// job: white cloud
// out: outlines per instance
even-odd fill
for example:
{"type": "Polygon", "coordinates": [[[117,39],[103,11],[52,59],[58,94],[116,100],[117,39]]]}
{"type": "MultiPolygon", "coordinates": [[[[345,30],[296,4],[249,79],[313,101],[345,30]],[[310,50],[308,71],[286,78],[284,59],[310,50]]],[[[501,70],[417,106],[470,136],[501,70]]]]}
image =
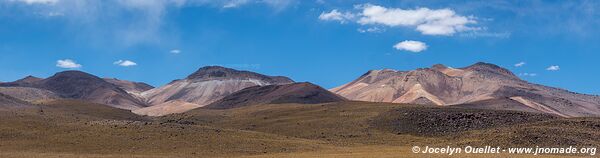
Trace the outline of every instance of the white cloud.
{"type": "Polygon", "coordinates": [[[322,13],[319,17],[319,19],[324,20],[338,21],[342,22],[347,21],[353,21],[362,25],[381,25],[391,27],[410,27],[426,35],[452,35],[458,32],[462,32],[472,30],[476,30],[480,29],[468,25],[477,23],[474,17],[459,15],[450,9],[432,9],[426,8],[410,9],[406,10],[397,8],[388,8],[376,5],[366,4],[356,6],[357,9],[363,9],[359,12],[355,13],[342,13],[335,9],[327,13],[322,13]]]}
{"type": "Polygon", "coordinates": [[[513,66],[517,67],[521,67],[525,65],[527,63],[523,62],[518,62],[520,63],[517,63],[513,66]]]}
{"type": "Polygon", "coordinates": [[[426,50],[428,46],[424,43],[419,41],[406,40],[401,42],[400,42],[393,46],[394,48],[398,50],[402,50],[414,52],[420,52],[426,50]]]}
{"type": "Polygon", "coordinates": [[[556,71],[560,70],[560,67],[557,65],[551,65],[553,66],[548,66],[550,67],[546,68],[546,70],[551,71],[556,71]]]}
{"type": "Polygon", "coordinates": [[[210,1],[212,0],[195,0],[197,1],[192,0],[188,0],[188,1],[204,3],[215,3],[219,4],[220,3],[222,8],[228,9],[229,8],[238,8],[244,5],[253,4],[264,4],[271,7],[272,8],[277,11],[280,11],[298,2],[297,0],[224,0],[220,1],[216,0],[210,1]]]}
{"type": "Polygon", "coordinates": [[[135,66],[138,64],[134,62],[129,60],[117,60],[119,61],[115,61],[113,64],[125,67],[134,66],[135,66]]]}
{"type": "Polygon", "coordinates": [[[355,16],[353,13],[348,12],[342,13],[335,9],[329,12],[322,12],[319,17],[320,20],[329,21],[340,21],[340,23],[344,23],[349,20],[351,20],[356,17],[355,16]]]}
{"type": "Polygon", "coordinates": [[[174,54],[178,54],[182,52],[178,49],[173,49],[175,50],[171,50],[170,53],[174,54]]]}
{"type": "Polygon", "coordinates": [[[363,33],[380,33],[385,31],[386,30],[378,27],[371,27],[366,29],[361,28],[357,29],[358,32],[363,33]]]}
{"type": "Polygon", "coordinates": [[[538,75],[535,73],[520,73],[519,76],[534,77],[538,75]]]}
{"type": "Polygon", "coordinates": [[[23,2],[29,4],[55,4],[60,0],[13,0],[11,1],[16,1],[23,2]]]}
{"type": "Polygon", "coordinates": [[[63,60],[57,60],[57,62],[56,66],[61,68],[65,68],[74,69],[82,67],[83,66],[70,59],[65,59],[63,60]]]}
{"type": "Polygon", "coordinates": [[[473,29],[465,25],[472,23],[476,23],[474,20],[468,17],[457,15],[453,10],[447,9],[432,10],[428,8],[421,8],[413,10],[406,10],[394,8],[387,8],[380,6],[367,4],[363,6],[362,16],[357,22],[364,25],[367,24],[380,24],[394,27],[399,26],[410,26],[414,27],[423,34],[430,35],[451,35],[457,32],[473,29]]]}
{"type": "Polygon", "coordinates": [[[223,6],[223,8],[236,8],[249,2],[249,0],[229,0],[231,1],[227,1],[223,6]]]}
{"type": "Polygon", "coordinates": [[[462,33],[459,35],[460,37],[473,38],[483,37],[496,38],[508,38],[512,35],[511,34],[510,32],[487,32],[486,29],[479,29],[481,30],[476,30],[469,32],[462,33]]]}

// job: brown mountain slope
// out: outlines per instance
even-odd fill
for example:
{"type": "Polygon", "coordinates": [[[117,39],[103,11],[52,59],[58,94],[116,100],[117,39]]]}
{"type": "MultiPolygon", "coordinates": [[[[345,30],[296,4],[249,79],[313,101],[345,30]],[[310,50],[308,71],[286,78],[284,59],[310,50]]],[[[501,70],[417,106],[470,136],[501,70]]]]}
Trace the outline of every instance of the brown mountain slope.
{"type": "Polygon", "coordinates": [[[30,82],[20,82],[21,80],[9,83],[1,84],[2,87],[28,87],[42,89],[50,91],[63,98],[74,99],[78,99],[101,104],[105,104],[114,107],[131,110],[146,106],[144,103],[117,86],[103,80],[103,79],[87,73],[79,71],[63,71],[65,72],[60,72],[48,78],[40,80],[34,80],[30,82]]]}
{"type": "Polygon", "coordinates": [[[186,78],[180,80],[176,80],[164,86],[152,89],[142,93],[147,102],[154,106],[161,105],[156,107],[148,107],[133,112],[144,115],[150,113],[164,115],[172,113],[175,111],[182,112],[207,105],[230,94],[245,88],[255,86],[273,85],[293,83],[290,78],[278,76],[268,76],[252,72],[236,70],[217,66],[207,66],[200,69],[186,78]],[[173,109],[165,112],[164,109],[173,109]]]}
{"type": "Polygon", "coordinates": [[[435,65],[431,68],[424,68],[411,71],[399,71],[387,69],[383,70],[372,70],[350,83],[331,89],[331,91],[352,100],[379,102],[408,103],[420,103],[440,105],[450,105],[469,104],[471,108],[475,102],[479,108],[492,108],[497,109],[499,105],[509,110],[534,111],[554,114],[565,117],[594,116],[600,116],[600,97],[575,93],[560,89],[529,83],[520,79],[508,70],[489,63],[478,63],[464,68],[452,68],[441,65],[435,65]],[[504,103],[499,104],[498,100],[503,100],[504,103]]]}
{"type": "Polygon", "coordinates": [[[96,103],[105,104],[115,107],[130,110],[144,107],[144,103],[130,95],[124,90],[93,75],[78,71],[64,71],[41,81],[41,87],[54,92],[66,98],[81,99],[96,103]]]}
{"type": "Polygon", "coordinates": [[[0,86],[19,86],[24,87],[31,86],[37,82],[38,82],[44,79],[33,76],[27,76],[23,78],[12,82],[0,83],[0,86]]]}
{"type": "Polygon", "coordinates": [[[103,78],[103,80],[104,80],[119,87],[120,88],[130,93],[134,94],[138,94],[140,93],[154,88],[154,87],[145,83],[141,82],[136,82],[124,80],[120,80],[115,78],[103,78]]]}
{"type": "Polygon", "coordinates": [[[62,98],[58,95],[48,90],[38,88],[26,87],[0,87],[0,93],[2,93],[19,99],[22,100],[30,102],[34,102],[48,100],[53,100],[62,98]]]}
{"type": "Polygon", "coordinates": [[[30,107],[31,105],[29,103],[7,95],[0,93],[0,109],[14,108],[25,107],[30,107]]]}
{"type": "Polygon", "coordinates": [[[281,85],[277,85],[257,86],[246,88],[225,97],[213,103],[206,106],[207,108],[218,109],[223,109],[234,108],[252,105],[263,104],[275,104],[290,103],[311,104],[335,102],[346,101],[346,99],[330,92],[316,85],[306,82],[301,83],[297,83],[281,85]]]}
{"type": "Polygon", "coordinates": [[[120,80],[115,78],[106,78],[102,79],[124,90],[130,95],[140,101],[144,101],[145,99],[142,95],[141,93],[148,90],[153,89],[154,87],[145,83],[141,82],[136,82],[124,80],[120,80]]]}

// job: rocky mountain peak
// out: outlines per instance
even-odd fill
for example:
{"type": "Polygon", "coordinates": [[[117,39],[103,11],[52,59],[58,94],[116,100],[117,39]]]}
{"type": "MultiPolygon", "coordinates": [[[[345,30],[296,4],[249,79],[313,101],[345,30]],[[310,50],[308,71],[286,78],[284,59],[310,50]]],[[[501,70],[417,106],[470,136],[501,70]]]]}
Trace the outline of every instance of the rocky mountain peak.
{"type": "Polygon", "coordinates": [[[514,78],[518,78],[517,76],[510,71],[506,69],[501,67],[494,64],[482,62],[479,62],[465,68],[461,68],[464,70],[475,71],[479,72],[495,74],[502,75],[508,77],[514,78]]]}
{"type": "Polygon", "coordinates": [[[238,75],[241,75],[247,72],[239,71],[234,69],[218,66],[207,66],[199,69],[195,72],[188,76],[187,79],[203,79],[224,78],[231,78],[238,77],[238,75]]]}
{"type": "Polygon", "coordinates": [[[187,77],[189,79],[208,78],[228,77],[228,75],[231,75],[236,72],[236,70],[219,66],[207,66],[199,69],[198,70],[187,77]]]}
{"type": "Polygon", "coordinates": [[[383,73],[392,72],[397,72],[397,70],[386,68],[381,70],[379,71],[381,72],[385,72],[383,73]]]}
{"type": "Polygon", "coordinates": [[[392,76],[396,76],[404,72],[392,69],[383,69],[381,70],[370,70],[366,73],[361,76],[360,76],[358,80],[362,82],[370,83],[378,81],[382,79],[388,78],[392,76]]]}
{"type": "Polygon", "coordinates": [[[49,90],[60,95],[60,96],[65,98],[91,100],[91,102],[105,104],[115,107],[130,110],[145,106],[144,103],[130,95],[124,90],[113,84],[108,82],[101,78],[85,72],[71,70],[57,73],[50,77],[41,81],[38,87],[49,90]]]}
{"type": "Polygon", "coordinates": [[[34,76],[28,75],[30,76],[26,76],[25,78],[20,79],[14,82],[27,83],[31,83],[36,82],[42,80],[42,78],[39,78],[34,76]]]}
{"type": "Polygon", "coordinates": [[[372,76],[376,76],[385,74],[396,73],[400,71],[392,69],[386,68],[385,69],[377,70],[370,70],[366,73],[361,76],[362,77],[372,76]]]}
{"type": "Polygon", "coordinates": [[[112,89],[116,91],[124,91],[96,76],[80,71],[70,70],[57,73],[49,78],[42,80],[42,87],[58,93],[68,98],[78,98],[83,97],[88,94],[99,88],[103,88],[112,89]]]}
{"type": "Polygon", "coordinates": [[[27,77],[14,81],[15,82],[0,83],[0,86],[8,86],[13,87],[11,86],[24,87],[31,86],[44,79],[32,76],[25,76],[27,77]]]}
{"type": "Polygon", "coordinates": [[[57,73],[54,75],[48,78],[48,79],[63,78],[63,77],[70,78],[94,79],[103,80],[100,78],[85,72],[74,70],[67,70],[69,71],[64,71],[57,73]]]}
{"type": "Polygon", "coordinates": [[[232,79],[254,79],[261,80],[278,84],[293,83],[293,81],[287,77],[277,76],[268,76],[248,71],[238,70],[233,69],[219,66],[207,66],[199,69],[195,72],[188,76],[186,79],[195,80],[209,80],[232,79]]]}
{"type": "Polygon", "coordinates": [[[434,65],[430,68],[435,69],[437,70],[438,69],[447,69],[448,67],[442,64],[436,64],[434,65]]]}
{"type": "Polygon", "coordinates": [[[502,69],[501,67],[494,64],[483,62],[478,62],[476,63],[471,65],[466,68],[489,68],[498,69],[502,69]]]}

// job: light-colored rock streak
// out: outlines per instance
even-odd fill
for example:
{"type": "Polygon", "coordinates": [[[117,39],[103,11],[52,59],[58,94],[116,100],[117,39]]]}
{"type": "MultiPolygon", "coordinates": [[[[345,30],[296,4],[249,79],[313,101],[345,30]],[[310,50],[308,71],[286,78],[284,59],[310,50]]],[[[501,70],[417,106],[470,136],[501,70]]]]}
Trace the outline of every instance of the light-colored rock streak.
{"type": "Polygon", "coordinates": [[[514,96],[516,97],[510,97],[510,99],[514,100],[529,107],[545,113],[554,114],[563,117],[570,118],[571,116],[561,113],[560,112],[548,107],[548,106],[532,101],[519,96],[514,96]]]}
{"type": "Polygon", "coordinates": [[[176,100],[174,100],[157,105],[149,107],[138,109],[136,110],[132,110],[132,112],[139,115],[156,116],[162,116],[170,114],[178,113],[182,113],[196,108],[202,107],[202,105],[176,100]]]}
{"type": "Polygon", "coordinates": [[[427,99],[433,102],[434,104],[439,105],[445,105],[444,101],[441,100],[437,97],[431,94],[425,90],[424,89],[421,84],[416,84],[410,88],[406,93],[393,101],[391,102],[396,103],[412,103],[416,100],[422,97],[427,99]]]}
{"type": "Polygon", "coordinates": [[[446,68],[439,71],[443,73],[446,75],[454,77],[461,76],[463,76],[465,72],[464,70],[452,68],[448,67],[449,68],[446,68]]]}

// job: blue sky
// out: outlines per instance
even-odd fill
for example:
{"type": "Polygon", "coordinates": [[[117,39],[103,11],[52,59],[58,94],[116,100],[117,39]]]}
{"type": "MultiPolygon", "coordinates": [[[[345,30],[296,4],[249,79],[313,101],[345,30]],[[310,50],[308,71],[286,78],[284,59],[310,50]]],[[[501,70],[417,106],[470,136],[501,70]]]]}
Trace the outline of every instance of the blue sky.
{"type": "Polygon", "coordinates": [[[479,61],[490,62],[507,68],[530,82],[563,88],[580,93],[600,94],[600,73],[598,63],[600,56],[600,1],[428,1],[416,0],[399,1],[255,0],[164,0],[160,1],[140,0],[2,0],[0,7],[0,82],[12,81],[28,75],[47,77],[57,72],[74,69],[91,73],[99,76],[146,82],[158,86],[186,76],[202,66],[217,65],[258,72],[263,74],[288,76],[297,81],[308,81],[330,88],[349,82],[369,70],[386,68],[409,70],[439,63],[454,67],[464,67],[479,61]]]}

